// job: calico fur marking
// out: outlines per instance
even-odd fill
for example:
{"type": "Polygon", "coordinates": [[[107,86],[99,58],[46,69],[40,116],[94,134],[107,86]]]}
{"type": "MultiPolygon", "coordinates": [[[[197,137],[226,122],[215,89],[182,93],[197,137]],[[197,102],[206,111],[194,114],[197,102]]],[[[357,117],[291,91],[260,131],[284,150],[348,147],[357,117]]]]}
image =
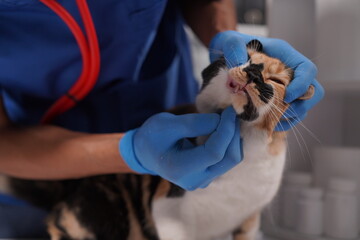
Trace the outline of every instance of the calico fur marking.
{"type": "Polygon", "coordinates": [[[225,59],[226,58],[222,57],[215,61],[207,67],[202,71],[202,76],[203,80],[202,87],[201,89],[205,88],[214,77],[219,74],[220,69],[224,69],[226,68],[226,64],[225,59]]]}
{"type": "Polygon", "coordinates": [[[48,224],[48,232],[51,234],[52,240],[70,239],[83,240],[97,239],[106,240],[118,239],[129,240],[159,240],[152,214],[152,204],[155,198],[163,198],[168,194],[172,184],[164,180],[159,177],[146,175],[119,174],[99,177],[88,178],[77,182],[78,184],[75,190],[66,193],[67,196],[55,207],[49,217],[48,224]]]}
{"type": "Polygon", "coordinates": [[[55,213],[48,221],[49,226],[48,231],[53,235],[52,239],[81,239],[92,240],[96,239],[93,233],[80,223],[76,215],[76,211],[69,209],[65,204],[61,204],[55,212],[55,213]]]}
{"type": "Polygon", "coordinates": [[[266,84],[263,77],[262,72],[264,69],[264,64],[253,64],[250,60],[250,65],[244,68],[243,71],[247,73],[248,81],[247,85],[248,84],[253,82],[256,84],[255,88],[258,89],[259,93],[259,97],[264,103],[268,103],[271,98],[273,97],[274,93],[272,86],[270,84],[266,84]]]}
{"type": "Polygon", "coordinates": [[[247,45],[247,48],[250,49],[251,49],[257,52],[263,52],[263,47],[262,43],[258,40],[256,39],[251,40],[247,45]]]}
{"type": "Polygon", "coordinates": [[[251,100],[250,96],[247,93],[246,95],[248,103],[244,106],[243,114],[242,112],[239,116],[240,118],[241,119],[245,121],[252,121],[258,118],[259,116],[259,114],[256,108],[251,100]]]}

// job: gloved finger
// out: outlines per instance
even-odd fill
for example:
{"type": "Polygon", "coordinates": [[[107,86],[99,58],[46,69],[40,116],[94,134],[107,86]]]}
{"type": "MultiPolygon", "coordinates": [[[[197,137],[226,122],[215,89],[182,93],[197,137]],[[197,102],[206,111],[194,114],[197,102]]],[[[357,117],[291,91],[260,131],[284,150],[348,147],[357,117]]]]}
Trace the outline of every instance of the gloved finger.
{"type": "MultiPolygon", "coordinates": [[[[230,144],[235,132],[236,126],[236,113],[233,107],[231,106],[222,111],[220,122],[215,132],[211,134],[207,141],[205,142],[204,146],[206,152],[213,156],[219,161],[223,158],[230,144]]],[[[212,165],[214,164],[209,164],[212,165]]]]}
{"type": "Polygon", "coordinates": [[[276,58],[280,60],[284,63],[289,67],[294,69],[299,65],[304,62],[310,62],[311,64],[311,61],[307,59],[307,58],[297,51],[289,44],[285,41],[280,39],[260,37],[261,36],[254,36],[241,33],[239,33],[245,42],[246,43],[248,43],[253,40],[257,40],[261,42],[263,46],[263,50],[268,56],[276,58]]]}
{"type": "Polygon", "coordinates": [[[257,39],[255,40],[259,40],[261,42],[260,38],[261,39],[266,39],[261,37],[255,36],[254,36],[246,34],[240,32],[232,31],[236,33],[236,35],[240,36],[243,40],[245,43],[246,44],[251,41],[257,39]]]}
{"type": "Polygon", "coordinates": [[[286,90],[286,95],[284,101],[289,103],[300,97],[305,94],[309,87],[313,82],[316,77],[317,73],[317,69],[314,63],[307,58],[295,49],[288,43],[284,40],[267,38],[268,39],[260,39],[259,42],[263,41],[264,48],[264,52],[270,56],[277,58],[283,62],[287,66],[294,70],[294,78],[289,85],[286,90]]]}
{"type": "Polygon", "coordinates": [[[224,53],[224,57],[228,68],[231,68],[239,66],[247,62],[248,60],[248,55],[245,41],[244,40],[240,35],[236,34],[232,39],[227,39],[226,44],[223,49],[224,53]]]}
{"type": "Polygon", "coordinates": [[[302,63],[308,62],[312,62],[311,61],[295,49],[287,42],[281,39],[271,38],[260,38],[259,40],[263,45],[263,49],[266,54],[271,57],[277,58],[287,66],[293,69],[297,67],[302,63]]]}
{"type": "Polygon", "coordinates": [[[228,68],[236,67],[245,63],[248,61],[248,58],[245,40],[242,38],[241,34],[235,31],[226,31],[217,34],[212,40],[210,44],[209,50],[210,56],[210,61],[213,62],[219,58],[219,57],[224,56],[228,68]]]}
{"type": "Polygon", "coordinates": [[[195,190],[205,185],[205,184],[209,184],[212,180],[210,175],[203,171],[199,172],[195,171],[196,172],[192,172],[193,169],[189,170],[188,169],[188,174],[186,174],[186,178],[182,180],[178,181],[175,184],[186,190],[191,191],[195,190]]]}
{"type": "Polygon", "coordinates": [[[289,107],[284,114],[285,119],[286,118],[292,118],[304,115],[306,113],[320,101],[324,96],[324,90],[322,86],[316,81],[315,80],[314,85],[315,91],[313,96],[309,99],[305,100],[297,100],[291,103],[289,107]]]}
{"type": "Polygon", "coordinates": [[[277,58],[281,60],[283,62],[289,67],[294,68],[300,64],[301,63],[308,59],[307,58],[298,52],[289,44],[285,41],[280,39],[260,37],[261,36],[254,36],[246,34],[240,33],[238,33],[245,42],[245,44],[246,44],[253,40],[257,40],[261,42],[263,46],[263,51],[268,55],[271,57],[277,58]]]}
{"type": "Polygon", "coordinates": [[[216,178],[225,173],[242,161],[243,157],[242,138],[241,140],[240,133],[240,124],[239,120],[237,120],[235,132],[234,136],[227,151],[223,160],[207,168],[207,173],[211,175],[211,178],[206,181],[202,184],[201,183],[200,188],[205,188],[209,186],[216,178]]]}
{"type": "Polygon", "coordinates": [[[223,159],[219,162],[209,167],[208,168],[207,170],[216,176],[219,176],[225,173],[242,161],[243,157],[242,140],[240,136],[240,123],[241,122],[237,121],[235,132],[235,133],[229,146],[223,159]]]}
{"type": "Polygon", "coordinates": [[[212,39],[209,45],[209,52],[210,62],[212,63],[218,59],[222,56],[223,56],[223,43],[224,39],[223,32],[219,32],[221,33],[217,33],[212,39]]]}
{"type": "Polygon", "coordinates": [[[271,38],[256,36],[249,35],[247,34],[239,33],[243,40],[247,43],[253,40],[257,40],[261,42],[263,46],[263,50],[268,56],[276,58],[280,60],[284,63],[289,67],[293,69],[297,68],[302,62],[307,64],[312,63],[311,61],[299,52],[288,43],[281,39],[271,38]]]}
{"type": "Polygon", "coordinates": [[[172,137],[177,140],[184,138],[189,138],[201,136],[208,135],[215,131],[218,125],[220,120],[220,116],[214,113],[204,114],[196,113],[198,114],[188,114],[175,116],[171,121],[171,126],[166,131],[169,137],[173,136],[172,137]]]}
{"type": "Polygon", "coordinates": [[[316,90],[315,82],[317,82],[315,78],[317,74],[317,69],[315,65],[310,61],[307,61],[302,63],[295,68],[294,78],[287,87],[286,92],[286,94],[284,100],[287,103],[289,103],[300,97],[306,93],[310,85],[313,84],[316,90]]]}
{"type": "Polygon", "coordinates": [[[223,56],[223,52],[219,50],[211,49],[209,49],[209,53],[210,63],[212,63],[223,56]]]}
{"type": "Polygon", "coordinates": [[[232,107],[228,107],[222,112],[220,122],[215,132],[213,132],[205,143],[193,149],[190,149],[186,151],[181,151],[177,154],[181,154],[185,155],[178,158],[183,159],[182,164],[192,166],[193,169],[204,169],[222,160],[225,155],[227,149],[234,135],[235,127],[236,112],[232,107]],[[189,155],[193,156],[197,156],[197,160],[192,159],[188,157],[189,155]]]}
{"type": "Polygon", "coordinates": [[[277,125],[276,124],[275,131],[287,131],[294,127],[295,126],[300,122],[306,118],[307,114],[305,114],[299,117],[291,118],[285,120],[281,120],[277,125]]]}
{"type": "Polygon", "coordinates": [[[175,147],[175,148],[183,150],[186,150],[194,148],[195,144],[196,143],[191,142],[189,139],[185,138],[184,138],[180,140],[176,143],[178,145],[176,146],[175,147]]]}
{"type": "Polygon", "coordinates": [[[223,55],[223,45],[224,37],[222,32],[219,32],[214,36],[210,42],[209,47],[210,61],[211,63],[215,61],[223,55]]]}
{"type": "Polygon", "coordinates": [[[202,184],[198,187],[204,189],[206,188],[216,179],[214,178],[212,178],[206,181],[202,184]]]}
{"type": "Polygon", "coordinates": [[[285,102],[289,103],[302,96],[306,92],[308,88],[313,82],[317,74],[317,69],[314,63],[313,64],[310,60],[300,53],[289,44],[285,41],[278,39],[259,37],[255,37],[250,35],[244,34],[239,33],[245,41],[245,42],[249,42],[254,39],[258,40],[263,44],[263,48],[264,52],[268,55],[279,59],[289,67],[295,70],[294,78],[290,84],[287,88],[286,93],[285,102]]]}
{"type": "Polygon", "coordinates": [[[288,119],[292,118],[296,118],[303,115],[308,112],[308,111],[315,103],[310,99],[308,100],[296,100],[295,102],[291,103],[289,107],[285,112],[283,115],[284,118],[288,118],[288,119]]]}

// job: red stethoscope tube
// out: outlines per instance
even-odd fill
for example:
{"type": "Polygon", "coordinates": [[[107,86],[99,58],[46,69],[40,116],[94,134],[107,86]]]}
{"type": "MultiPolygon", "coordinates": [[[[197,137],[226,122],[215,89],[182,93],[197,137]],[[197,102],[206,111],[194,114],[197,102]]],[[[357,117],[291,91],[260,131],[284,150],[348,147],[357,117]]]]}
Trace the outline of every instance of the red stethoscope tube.
{"type": "Polygon", "coordinates": [[[76,103],[86,97],[96,84],[100,70],[100,53],[98,41],[93,21],[86,0],[76,0],[85,29],[87,37],[87,39],[77,23],[67,10],[54,0],[39,0],[56,13],[65,23],[67,25],[74,36],[81,52],[83,65],[81,74],[77,81],[73,85],[66,94],[59,98],[47,111],[41,120],[42,124],[50,123],[55,117],[65,112],[74,107],[76,103]]]}

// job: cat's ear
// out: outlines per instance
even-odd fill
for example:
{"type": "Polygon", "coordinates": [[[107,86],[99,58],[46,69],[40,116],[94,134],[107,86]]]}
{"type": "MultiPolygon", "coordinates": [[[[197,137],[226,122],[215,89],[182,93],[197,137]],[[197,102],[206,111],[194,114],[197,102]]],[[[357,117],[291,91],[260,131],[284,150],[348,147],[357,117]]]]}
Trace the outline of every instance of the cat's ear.
{"type": "Polygon", "coordinates": [[[256,39],[251,40],[247,45],[247,48],[258,52],[263,52],[263,47],[262,43],[258,40],[256,39]]]}
{"type": "Polygon", "coordinates": [[[307,91],[304,95],[297,99],[303,100],[307,100],[313,97],[314,93],[315,93],[315,89],[313,85],[310,85],[307,91]]]}

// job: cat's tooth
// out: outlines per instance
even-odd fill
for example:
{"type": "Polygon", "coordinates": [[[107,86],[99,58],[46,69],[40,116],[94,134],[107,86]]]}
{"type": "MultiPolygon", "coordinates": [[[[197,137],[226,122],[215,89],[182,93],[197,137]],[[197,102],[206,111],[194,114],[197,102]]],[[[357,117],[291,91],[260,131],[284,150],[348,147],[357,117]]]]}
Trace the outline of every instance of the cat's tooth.
{"type": "Polygon", "coordinates": [[[240,86],[238,85],[237,84],[234,90],[235,93],[238,93],[240,89],[240,86]]]}

